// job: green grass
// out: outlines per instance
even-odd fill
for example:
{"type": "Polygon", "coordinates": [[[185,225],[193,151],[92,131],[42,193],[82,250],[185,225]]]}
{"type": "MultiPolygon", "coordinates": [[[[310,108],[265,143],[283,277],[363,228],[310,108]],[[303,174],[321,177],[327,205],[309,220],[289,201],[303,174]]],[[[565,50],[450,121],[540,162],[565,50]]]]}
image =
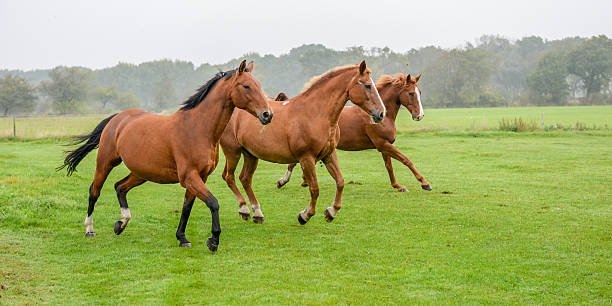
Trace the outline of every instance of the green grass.
{"type": "MultiPolygon", "coordinates": [[[[405,109],[401,110],[397,121],[398,129],[403,132],[418,133],[425,131],[460,130],[473,130],[478,131],[499,129],[499,124],[502,119],[511,120],[518,118],[531,122],[535,122],[537,127],[541,127],[541,114],[544,113],[544,123],[547,130],[551,127],[575,127],[577,123],[585,125],[587,128],[612,129],[612,106],[577,106],[575,107],[525,107],[501,108],[439,109],[425,109],[425,119],[418,123],[412,121],[409,113],[405,109]]],[[[106,115],[97,116],[71,116],[49,117],[28,117],[16,119],[16,137],[21,138],[32,139],[67,136],[91,131],[106,115]]],[[[11,117],[0,117],[0,138],[13,137],[13,123],[11,117]]]]}
{"type": "Polygon", "coordinates": [[[394,162],[397,178],[412,191],[400,194],[390,187],[383,162],[376,151],[338,153],[345,180],[362,184],[346,184],[343,201],[344,206],[334,223],[325,223],[322,211],[333,201],[334,185],[324,168],[317,166],[321,190],[317,213],[306,226],[300,226],[295,217],[308,203],[308,191],[299,186],[301,173],[297,170],[288,186],[278,191],[274,183],[284,172],[285,166],[261,162],[253,184],[266,218],[265,224],[246,223],[238,217],[236,200],[220,177],[223,160],[207,184],[221,203],[221,244],[217,254],[210,254],[204,243],[210,232],[210,212],[200,200],[196,203],[186,232],[194,247],[181,250],[174,236],[184,191],[177,185],[144,184],[128,194],[133,219],[120,237],[113,234],[113,223],[121,217],[112,184],[128,173],[123,165],[115,169],[104,187],[93,218],[97,237],[86,239],[83,225],[87,204],[87,192],[94,169],[95,153],[87,157],[72,178],[52,170],[61,162],[63,146],[53,140],[21,141],[0,141],[0,285],[0,304],[118,304],[181,304],[185,303],[248,304],[461,304],[612,304],[612,139],[610,133],[594,134],[580,132],[534,133],[484,132],[441,132],[418,135],[401,133],[395,144],[414,161],[417,167],[431,182],[435,191],[423,191],[408,169],[394,162]]]}

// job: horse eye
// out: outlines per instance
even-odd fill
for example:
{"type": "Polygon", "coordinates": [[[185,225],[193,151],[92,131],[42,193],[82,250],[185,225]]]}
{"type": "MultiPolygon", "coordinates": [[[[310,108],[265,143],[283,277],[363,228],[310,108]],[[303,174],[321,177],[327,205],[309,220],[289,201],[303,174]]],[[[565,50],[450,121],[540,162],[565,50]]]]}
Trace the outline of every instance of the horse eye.
{"type": "Polygon", "coordinates": [[[251,88],[247,85],[243,85],[243,88],[247,89],[247,90],[251,88]]]}
{"type": "Polygon", "coordinates": [[[409,93],[410,96],[414,96],[414,93],[409,93]]]}
{"type": "Polygon", "coordinates": [[[364,85],[366,89],[371,89],[371,85],[367,84],[369,85],[364,85]]]}

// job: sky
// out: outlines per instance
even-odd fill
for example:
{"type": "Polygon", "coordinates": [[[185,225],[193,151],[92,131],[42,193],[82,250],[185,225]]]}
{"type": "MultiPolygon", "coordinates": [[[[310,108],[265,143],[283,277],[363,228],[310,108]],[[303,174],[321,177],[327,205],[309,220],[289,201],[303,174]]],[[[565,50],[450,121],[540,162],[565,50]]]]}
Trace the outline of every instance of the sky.
{"type": "Polygon", "coordinates": [[[573,36],[612,35],[612,0],[554,1],[523,0],[503,1],[488,0],[461,1],[407,0],[393,1],[379,0],[360,1],[311,0],[293,1],[236,1],[232,0],[204,1],[120,1],[110,0],[54,1],[0,0],[0,69],[48,69],[59,65],[88,67],[96,69],[113,66],[120,62],[135,63],[161,59],[186,60],[198,65],[204,63],[219,64],[250,52],[279,55],[303,44],[318,43],[339,50],[354,46],[375,47],[388,47],[397,52],[432,45],[448,48],[459,47],[485,34],[501,35],[512,40],[534,34],[550,40],[573,36]]]}

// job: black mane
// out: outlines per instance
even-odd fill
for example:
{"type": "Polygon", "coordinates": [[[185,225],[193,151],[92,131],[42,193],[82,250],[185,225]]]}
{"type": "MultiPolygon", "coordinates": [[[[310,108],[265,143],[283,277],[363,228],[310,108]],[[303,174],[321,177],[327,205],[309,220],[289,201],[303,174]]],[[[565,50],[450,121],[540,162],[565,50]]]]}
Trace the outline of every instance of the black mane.
{"type": "Polygon", "coordinates": [[[219,80],[223,78],[228,79],[235,74],[236,70],[235,69],[224,72],[219,72],[199,88],[196,93],[183,102],[180,110],[190,110],[194,108],[200,104],[205,98],[210,91],[219,80]]]}

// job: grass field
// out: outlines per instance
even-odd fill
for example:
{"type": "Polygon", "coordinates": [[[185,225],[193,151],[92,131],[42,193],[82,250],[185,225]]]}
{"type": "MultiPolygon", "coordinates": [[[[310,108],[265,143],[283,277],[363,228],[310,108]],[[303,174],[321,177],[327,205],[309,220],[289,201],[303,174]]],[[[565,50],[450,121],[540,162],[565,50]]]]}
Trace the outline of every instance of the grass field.
{"type": "MultiPolygon", "coordinates": [[[[481,131],[498,129],[500,119],[508,119],[521,118],[529,122],[535,122],[539,128],[541,124],[541,115],[544,114],[544,121],[545,127],[559,125],[566,126],[574,126],[578,122],[585,125],[589,128],[604,129],[612,129],[612,106],[580,106],[576,107],[530,107],[496,108],[446,109],[425,109],[426,118],[417,124],[412,121],[408,112],[404,110],[400,112],[397,122],[399,131],[417,133],[428,131],[455,130],[470,130],[481,131]]],[[[30,117],[16,118],[16,137],[21,138],[36,139],[41,138],[60,137],[82,133],[93,129],[99,121],[106,117],[106,115],[91,116],[30,117]]],[[[11,117],[0,117],[0,138],[13,136],[13,122],[11,117]]]]}
{"type": "MultiPolygon", "coordinates": [[[[498,117],[539,117],[540,109],[487,109],[489,116],[463,120],[472,110],[431,110],[421,124],[406,120],[396,143],[433,185],[433,192],[423,191],[408,169],[394,162],[398,180],[412,191],[400,194],[390,187],[382,159],[376,151],[338,152],[346,183],[344,195],[344,206],[333,223],[325,223],[322,211],[333,201],[334,183],[323,167],[317,167],[321,191],[317,213],[305,227],[298,224],[295,216],[308,205],[308,191],[299,186],[301,174],[298,170],[285,188],[277,190],[274,183],[284,172],[285,166],[261,162],[253,184],[266,218],[265,225],[244,222],[238,217],[236,200],[220,177],[223,160],[207,183],[221,204],[221,244],[217,254],[210,254],[204,243],[210,232],[210,211],[198,200],[186,231],[194,247],[182,250],[174,238],[184,191],[177,185],[144,184],[128,194],[133,219],[120,237],[113,234],[113,224],[121,215],[112,184],[128,173],[124,166],[117,167],[105,185],[94,214],[97,237],[85,238],[83,222],[87,207],[87,192],[94,169],[95,153],[87,157],[72,178],[52,170],[61,162],[63,148],[58,140],[0,140],[0,286],[0,304],[114,304],[118,302],[136,304],[263,303],[286,304],[495,304],[612,304],[612,134],[571,131],[516,133],[491,131],[410,133],[424,123],[456,129],[470,128],[472,119],[496,127],[498,117]]],[[[581,108],[544,112],[562,120],[601,125],[610,124],[610,107],[586,111],[581,108]]]]}

